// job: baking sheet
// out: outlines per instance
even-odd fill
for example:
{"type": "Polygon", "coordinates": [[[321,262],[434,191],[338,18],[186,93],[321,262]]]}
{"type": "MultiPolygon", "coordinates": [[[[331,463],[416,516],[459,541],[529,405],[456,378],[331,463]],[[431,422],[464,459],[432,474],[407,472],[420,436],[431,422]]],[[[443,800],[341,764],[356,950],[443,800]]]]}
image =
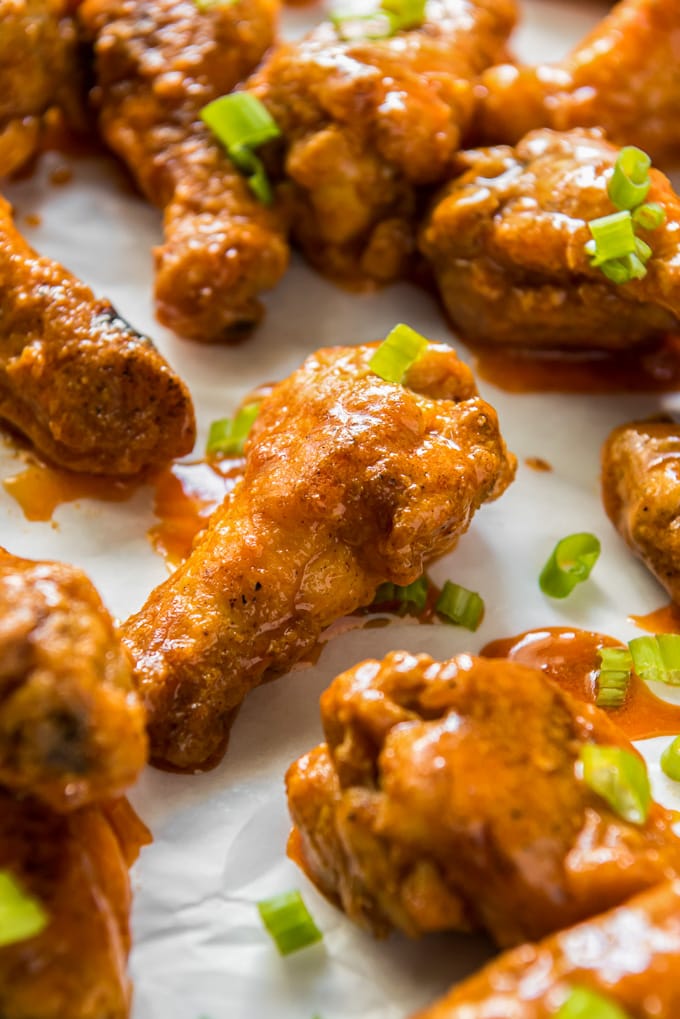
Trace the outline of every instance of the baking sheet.
{"type": "MultiPolygon", "coordinates": [[[[490,639],[546,625],[582,626],[626,639],[638,633],[626,616],[650,611],[667,601],[662,591],[625,549],[605,517],[599,501],[599,447],[611,428],[625,420],[680,406],[678,396],[612,396],[510,395],[482,383],[482,393],[497,407],[506,440],[521,462],[516,483],[499,502],[482,509],[456,552],[431,569],[435,581],[451,578],[482,593],[487,613],[478,633],[399,620],[382,629],[356,630],[330,641],[316,663],[251,694],[236,723],[228,755],[218,769],[204,776],[176,776],[148,770],[130,797],[155,836],[134,870],[134,1019],[344,1019],[402,1019],[475,967],[490,951],[483,939],[442,935],[414,943],[397,936],[384,943],[373,942],[319,896],[284,855],[288,824],[282,778],[288,763],[321,739],[317,698],[336,673],[357,661],[398,647],[442,657],[477,649],[490,639]],[[544,598],[535,580],[557,538],[580,530],[592,531],[602,539],[602,555],[591,579],[562,604],[544,598]],[[282,961],[261,925],[254,902],[291,887],[300,888],[325,937],[321,944],[282,961]],[[541,457],[553,465],[551,473],[537,473],[523,463],[526,457],[541,457]]],[[[398,321],[406,321],[433,340],[454,342],[431,297],[404,284],[365,296],[348,296],[297,263],[268,302],[268,319],[254,338],[237,349],[206,348],[179,340],[156,325],[151,311],[151,247],[160,237],[159,216],[132,193],[123,173],[112,163],[96,159],[73,159],[54,153],[44,158],[35,175],[6,189],[20,224],[36,247],[57,258],[115,303],[123,316],[151,335],[190,385],[197,407],[202,449],[210,420],[231,412],[245,392],[262,381],[284,377],[318,346],[379,339],[398,321]],[[50,172],[67,163],[74,178],[61,188],[49,183],[50,172]],[[28,226],[26,216],[40,216],[40,226],[28,226]]],[[[126,503],[108,504],[85,500],[59,508],[52,523],[27,523],[15,502],[0,488],[0,542],[19,555],[69,560],[87,570],[113,613],[121,619],[138,607],[167,570],[144,536],[154,521],[151,489],[141,489],[126,503]]],[[[525,59],[557,57],[603,13],[604,4],[574,0],[527,0],[517,48],[525,59]]],[[[641,746],[650,762],[654,791],[662,802],[680,807],[680,799],[657,767],[658,753],[668,740],[651,740],[641,746]]],[[[16,473],[23,466],[11,447],[0,442],[0,479],[16,473]]],[[[296,32],[319,13],[319,8],[287,15],[287,33],[296,32]]]]}

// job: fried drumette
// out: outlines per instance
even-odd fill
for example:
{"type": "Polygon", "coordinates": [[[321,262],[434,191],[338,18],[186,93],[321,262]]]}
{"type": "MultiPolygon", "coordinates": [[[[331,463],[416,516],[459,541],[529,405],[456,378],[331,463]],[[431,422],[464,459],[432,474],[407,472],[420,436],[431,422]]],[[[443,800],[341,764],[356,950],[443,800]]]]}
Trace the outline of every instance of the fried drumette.
{"type": "Polygon", "coordinates": [[[25,892],[37,899],[48,916],[47,926],[38,935],[0,948],[0,1015],[5,1019],[128,1019],[131,988],[124,968],[130,945],[128,922],[130,903],[129,867],[142,844],[149,842],[148,832],[123,800],[104,808],[87,807],[67,815],[57,815],[32,799],[18,799],[0,788],[0,871],[7,871],[25,892]]]}
{"type": "Polygon", "coordinates": [[[680,123],[677,112],[680,101],[680,5],[674,0],[622,0],[582,42],[560,63],[535,67],[498,66],[488,71],[483,78],[485,94],[475,126],[481,138],[491,143],[506,142],[515,144],[527,131],[540,127],[567,130],[574,127],[602,127],[612,140],[622,145],[636,144],[647,151],[658,163],[675,165],[680,155],[680,123]]]}
{"type": "Polygon", "coordinates": [[[277,47],[246,86],[267,106],[283,135],[283,170],[292,183],[292,220],[294,235],[311,262],[330,276],[351,284],[384,283],[403,275],[413,250],[417,187],[445,180],[474,112],[473,81],[480,72],[501,57],[516,17],[515,0],[428,0],[423,25],[385,39],[344,41],[342,28],[325,22],[300,41],[277,47]]]}
{"type": "Polygon", "coordinates": [[[286,672],[314,644],[322,630],[334,620],[370,602],[382,581],[407,584],[421,575],[425,563],[451,549],[482,502],[500,495],[512,478],[516,461],[505,449],[493,408],[477,396],[472,374],[449,347],[433,345],[407,370],[403,385],[383,381],[368,368],[376,345],[320,350],[265,398],[247,443],[244,477],[216,513],[186,562],[150,596],[142,610],[123,625],[123,637],[135,660],[137,681],[147,708],[153,758],[187,769],[205,765],[223,752],[230,719],[249,690],[265,679],[286,672]]]}
{"type": "Polygon", "coordinates": [[[43,116],[51,107],[63,107],[74,116],[77,110],[80,75],[77,60],[77,41],[74,23],[68,15],[71,0],[0,0],[0,177],[12,173],[33,155],[40,143],[43,116]]]}
{"type": "Polygon", "coordinates": [[[642,560],[675,602],[680,603],[680,534],[678,526],[680,515],[680,425],[670,420],[653,420],[625,424],[613,431],[604,445],[602,455],[602,491],[604,506],[608,516],[631,550],[642,560]]]}
{"type": "Polygon", "coordinates": [[[463,338],[473,343],[529,348],[618,349],[653,340],[680,323],[680,201],[665,176],[652,168],[649,200],[661,203],[666,215],[666,224],[655,230],[639,230],[639,236],[653,248],[645,277],[621,284],[610,281],[599,268],[593,267],[584,247],[591,237],[587,222],[615,211],[606,189],[620,150],[606,141],[598,131],[576,130],[564,133],[543,130],[532,132],[514,148],[501,146],[464,153],[459,159],[464,172],[437,198],[420,235],[420,248],[432,265],[446,310],[463,338]]]}
{"type": "Polygon", "coordinates": [[[484,930],[502,947],[537,938],[625,901],[629,896],[680,873],[680,840],[672,830],[673,814],[653,803],[644,824],[625,821],[578,776],[579,751],[588,743],[633,749],[615,724],[597,707],[576,701],[540,672],[510,661],[477,659],[465,654],[439,664],[427,656],[395,651],[381,662],[368,660],[336,678],[320,700],[326,742],[293,764],[287,775],[288,798],[294,825],[289,851],[323,893],[360,924],[381,936],[394,927],[414,936],[434,930],[484,930]]]}
{"type": "Polygon", "coordinates": [[[80,20],[95,48],[101,130],[109,146],[125,161],[146,197],[164,210],[164,243],[156,249],[156,304],[159,319],[182,335],[205,341],[236,339],[262,316],[257,294],[273,286],[285,270],[289,255],[281,216],[260,203],[198,115],[204,105],[233,89],[254,68],[274,39],[278,0],[239,0],[198,6],[193,0],[85,0],[79,11],[80,20]]]}
{"type": "Polygon", "coordinates": [[[36,254],[15,228],[7,201],[0,200],[0,417],[26,435],[40,452],[56,463],[71,470],[127,476],[191,451],[195,430],[193,408],[187,388],[146,337],[141,336],[122,320],[108,301],[95,298],[91,290],[56,262],[36,254]]]}
{"type": "Polygon", "coordinates": [[[37,797],[59,812],[113,797],[133,782],[145,764],[147,747],[143,709],[133,689],[131,663],[114,630],[113,623],[92,584],[80,570],[57,562],[39,562],[18,558],[0,549],[0,785],[37,797]]]}
{"type": "Polygon", "coordinates": [[[644,1019],[676,1019],[680,1011],[680,982],[677,975],[680,962],[680,881],[665,884],[639,895],[620,907],[534,945],[527,944],[504,954],[458,986],[434,1005],[419,1012],[413,1019],[554,1019],[562,1005],[573,995],[585,999],[586,1007],[571,1014],[594,1018],[599,1012],[587,993],[594,992],[619,1009],[611,1013],[644,1019]]]}

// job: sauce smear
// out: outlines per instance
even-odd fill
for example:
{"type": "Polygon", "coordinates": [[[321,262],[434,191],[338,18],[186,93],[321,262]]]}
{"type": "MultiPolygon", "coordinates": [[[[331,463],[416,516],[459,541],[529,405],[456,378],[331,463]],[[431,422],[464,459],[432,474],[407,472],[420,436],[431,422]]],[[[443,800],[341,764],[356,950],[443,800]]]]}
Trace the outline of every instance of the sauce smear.
{"type": "MultiPolygon", "coordinates": [[[[596,679],[599,666],[598,652],[600,648],[621,646],[621,642],[602,634],[574,629],[558,628],[546,628],[541,630],[528,631],[516,636],[491,642],[482,649],[481,656],[492,658],[507,658],[542,671],[565,690],[580,700],[596,703],[596,679]]],[[[620,708],[607,709],[607,713],[631,740],[680,734],[680,705],[671,704],[655,696],[646,684],[633,672],[624,704],[620,708]]]]}
{"type": "Polygon", "coordinates": [[[642,629],[654,634],[669,633],[680,633],[680,607],[672,602],[646,615],[632,615],[628,618],[642,629]]]}

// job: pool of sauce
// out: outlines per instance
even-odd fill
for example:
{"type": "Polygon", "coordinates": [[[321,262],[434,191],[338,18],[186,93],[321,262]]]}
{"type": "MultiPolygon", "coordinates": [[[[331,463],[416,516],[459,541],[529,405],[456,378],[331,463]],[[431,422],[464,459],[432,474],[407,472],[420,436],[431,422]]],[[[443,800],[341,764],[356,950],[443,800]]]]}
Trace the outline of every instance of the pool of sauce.
{"type": "MultiPolygon", "coordinates": [[[[557,628],[545,628],[490,642],[480,652],[484,657],[509,659],[539,669],[576,698],[595,704],[596,692],[596,678],[599,666],[598,652],[599,648],[621,646],[621,642],[602,634],[577,629],[557,628]]],[[[631,740],[680,734],[680,705],[671,704],[657,697],[643,681],[633,672],[624,704],[620,708],[607,709],[607,713],[631,740]]]]}
{"type": "Polygon", "coordinates": [[[507,350],[477,347],[471,348],[474,358],[476,375],[508,392],[579,392],[598,393],[643,392],[666,392],[680,389],[680,335],[669,335],[652,347],[642,347],[638,350],[603,352],[570,353],[507,350]]]}

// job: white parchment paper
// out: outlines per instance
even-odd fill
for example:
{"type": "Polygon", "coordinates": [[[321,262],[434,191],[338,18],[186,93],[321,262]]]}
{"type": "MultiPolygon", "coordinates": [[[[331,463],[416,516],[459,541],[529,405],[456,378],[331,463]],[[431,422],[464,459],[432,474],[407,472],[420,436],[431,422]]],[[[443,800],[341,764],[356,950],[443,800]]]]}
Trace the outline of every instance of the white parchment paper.
{"type": "MultiPolygon", "coordinates": [[[[284,855],[288,823],[282,778],[288,763],[319,741],[318,696],[335,674],[362,658],[401,648],[446,657],[460,651],[477,651],[487,640],[546,625],[580,626],[627,638],[637,633],[626,616],[650,611],[667,601],[663,592],[626,550],[604,515],[599,498],[599,449],[610,429],[623,421],[680,406],[678,397],[510,395],[482,383],[482,394],[498,408],[504,435],[521,462],[516,483],[498,503],[482,509],[456,552],[431,570],[435,579],[451,578],[480,592],[486,601],[486,619],[475,635],[457,628],[396,622],[386,628],[350,631],[328,644],[317,662],[253,693],[238,717],[227,756],[216,770],[204,776],[175,776],[148,770],[130,796],[155,837],[135,868],[134,946],[131,965],[136,986],[133,1019],[351,1019],[401,1019],[434,997],[484,959],[490,950],[482,939],[441,935],[414,943],[398,937],[376,944],[322,899],[284,855]],[[593,531],[602,539],[603,553],[590,581],[563,603],[547,600],[538,589],[536,577],[557,538],[579,530],[593,531]],[[256,900],[298,886],[325,935],[322,943],[282,961],[259,922],[256,900]],[[538,455],[553,465],[550,474],[531,471],[522,461],[538,455]]],[[[231,412],[244,393],[262,381],[284,377],[315,347],[336,343],[357,343],[381,337],[398,321],[407,322],[433,340],[455,343],[430,296],[403,284],[369,296],[348,296],[298,263],[268,301],[268,318],[255,336],[237,349],[206,348],[179,340],[158,326],[151,313],[151,247],[160,237],[159,215],[131,193],[123,173],[111,162],[49,154],[31,178],[6,188],[20,224],[38,250],[57,258],[113,302],[127,319],[151,335],[190,385],[198,411],[201,450],[210,420],[231,412]],[[49,172],[66,162],[74,172],[72,182],[59,188],[49,184],[49,172]],[[26,225],[30,214],[40,215],[40,227],[26,225]]],[[[69,560],[88,571],[114,615],[122,618],[138,607],[167,571],[144,537],[153,520],[151,490],[142,489],[128,503],[108,504],[85,500],[58,509],[53,524],[27,523],[15,502],[0,488],[0,542],[18,555],[69,560]]],[[[527,0],[517,48],[525,59],[557,58],[600,17],[606,7],[595,0],[527,0]]],[[[667,740],[644,743],[657,798],[680,807],[680,798],[658,768],[658,755],[667,740]]],[[[0,441],[0,480],[22,469],[15,452],[0,441]]],[[[316,9],[288,15],[287,31],[292,34],[321,13],[316,9]]]]}

